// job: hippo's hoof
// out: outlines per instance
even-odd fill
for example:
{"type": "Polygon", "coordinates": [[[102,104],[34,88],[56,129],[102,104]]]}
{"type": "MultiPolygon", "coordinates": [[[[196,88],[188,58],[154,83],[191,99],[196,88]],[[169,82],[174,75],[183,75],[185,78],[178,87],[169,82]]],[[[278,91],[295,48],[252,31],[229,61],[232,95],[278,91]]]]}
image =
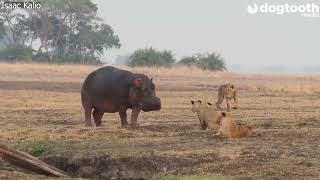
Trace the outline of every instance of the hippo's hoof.
{"type": "Polygon", "coordinates": [[[90,123],[86,123],[85,126],[88,127],[92,127],[92,124],[90,123]]]}
{"type": "Polygon", "coordinates": [[[129,127],[129,124],[121,124],[122,129],[123,128],[125,128],[129,127]]]}
{"type": "Polygon", "coordinates": [[[134,123],[136,124],[131,124],[131,127],[135,128],[139,127],[139,124],[134,123]]]}

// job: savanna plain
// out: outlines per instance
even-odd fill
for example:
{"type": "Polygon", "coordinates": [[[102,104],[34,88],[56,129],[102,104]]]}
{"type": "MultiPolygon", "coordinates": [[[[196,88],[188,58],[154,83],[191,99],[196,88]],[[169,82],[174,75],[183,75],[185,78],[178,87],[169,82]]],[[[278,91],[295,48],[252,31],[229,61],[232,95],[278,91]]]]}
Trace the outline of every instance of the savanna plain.
{"type": "MultiPolygon", "coordinates": [[[[101,66],[95,65],[57,65],[35,64],[12,64],[0,63],[0,142],[10,147],[27,152],[67,172],[74,178],[122,179],[236,179],[240,178],[265,179],[320,179],[320,75],[289,75],[285,74],[279,75],[204,71],[193,67],[157,68],[138,68],[120,67],[131,71],[142,73],[154,78],[157,94],[162,100],[162,110],[154,112],[141,112],[138,119],[139,127],[133,128],[121,128],[118,113],[104,114],[102,127],[85,127],[83,110],[80,99],[80,89],[85,76],[101,66]],[[253,126],[254,135],[248,139],[230,140],[225,139],[208,130],[201,130],[197,115],[192,113],[190,100],[216,103],[218,86],[229,82],[235,84],[238,90],[239,108],[230,112],[236,122],[253,126]]],[[[36,175],[14,166],[0,159],[0,179],[47,179],[48,177],[36,175]]],[[[224,102],[223,109],[227,110],[224,102]]]]}

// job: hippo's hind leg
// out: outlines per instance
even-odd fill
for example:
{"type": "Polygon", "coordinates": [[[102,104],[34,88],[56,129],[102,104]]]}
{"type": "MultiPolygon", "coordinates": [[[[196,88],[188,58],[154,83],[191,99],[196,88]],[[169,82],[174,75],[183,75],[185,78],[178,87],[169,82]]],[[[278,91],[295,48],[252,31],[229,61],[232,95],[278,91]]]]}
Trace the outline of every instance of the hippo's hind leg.
{"type": "Polygon", "coordinates": [[[86,108],[84,109],[85,113],[85,124],[88,128],[88,126],[92,126],[91,122],[91,118],[92,108],[86,108]]]}
{"type": "Polygon", "coordinates": [[[81,98],[82,104],[85,114],[85,126],[92,126],[91,121],[92,108],[93,108],[89,97],[84,89],[82,89],[81,92],[81,98]]]}
{"type": "Polygon", "coordinates": [[[101,126],[102,122],[102,119],[104,112],[99,111],[96,109],[94,109],[93,114],[92,112],[94,120],[96,125],[96,127],[101,126]]]}

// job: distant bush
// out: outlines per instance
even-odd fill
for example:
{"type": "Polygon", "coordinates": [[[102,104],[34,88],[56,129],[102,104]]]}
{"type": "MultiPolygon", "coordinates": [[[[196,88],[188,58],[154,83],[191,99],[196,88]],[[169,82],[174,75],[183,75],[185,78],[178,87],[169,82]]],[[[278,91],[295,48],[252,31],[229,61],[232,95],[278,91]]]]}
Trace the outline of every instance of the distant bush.
{"type": "Polygon", "coordinates": [[[47,53],[39,52],[39,53],[33,56],[32,59],[33,61],[37,62],[46,63],[44,62],[49,62],[49,55],[47,53]]]}
{"type": "Polygon", "coordinates": [[[18,60],[24,60],[29,59],[29,61],[32,57],[33,48],[27,47],[23,45],[14,45],[16,46],[11,45],[13,46],[8,46],[2,50],[0,52],[0,59],[9,60],[13,60],[11,59],[18,60]]]}
{"type": "Polygon", "coordinates": [[[181,65],[185,65],[190,66],[197,65],[198,61],[198,58],[195,56],[191,56],[189,57],[185,57],[180,60],[177,64],[181,65]]]}
{"type": "Polygon", "coordinates": [[[206,53],[208,54],[193,55],[195,56],[186,57],[182,58],[178,63],[179,64],[190,66],[190,65],[194,65],[202,69],[207,70],[221,71],[226,70],[226,66],[225,61],[219,54],[211,53],[212,54],[206,53]]]}
{"type": "Polygon", "coordinates": [[[84,64],[98,64],[102,62],[97,57],[88,55],[84,55],[75,53],[73,54],[69,54],[64,56],[60,56],[56,58],[55,62],[58,63],[65,63],[84,64]]]}
{"type": "Polygon", "coordinates": [[[128,66],[159,66],[170,67],[175,61],[173,55],[171,51],[159,51],[152,48],[149,48],[145,49],[139,49],[134,52],[129,58],[128,66]]]}
{"type": "MultiPolygon", "coordinates": [[[[69,63],[72,64],[97,64],[101,63],[99,59],[93,56],[77,54],[76,53],[74,54],[70,54],[62,56],[55,57],[55,59],[54,63],[61,64],[69,63]]],[[[32,57],[32,60],[36,62],[44,63],[48,63],[50,58],[48,54],[46,53],[40,52],[32,57]]]]}
{"type": "Polygon", "coordinates": [[[224,60],[220,55],[213,53],[209,54],[206,54],[202,56],[200,56],[200,58],[198,66],[202,69],[214,70],[221,71],[226,70],[226,65],[224,60]]]}

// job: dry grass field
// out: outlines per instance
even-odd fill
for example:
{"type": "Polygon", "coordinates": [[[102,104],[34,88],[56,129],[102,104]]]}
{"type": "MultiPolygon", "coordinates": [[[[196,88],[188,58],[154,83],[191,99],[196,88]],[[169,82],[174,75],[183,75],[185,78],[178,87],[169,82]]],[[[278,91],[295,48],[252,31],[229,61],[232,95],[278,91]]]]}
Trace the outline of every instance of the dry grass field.
{"type": "MultiPolygon", "coordinates": [[[[80,101],[80,90],[82,82],[88,73],[99,67],[98,66],[19,64],[1,64],[0,66],[0,142],[7,145],[30,153],[70,173],[73,177],[96,178],[107,179],[111,177],[115,179],[203,179],[240,178],[251,177],[255,179],[273,178],[302,179],[319,179],[320,175],[320,75],[276,75],[202,71],[195,68],[180,67],[171,69],[159,68],[124,68],[154,77],[158,96],[162,99],[162,110],[157,112],[141,113],[138,120],[140,128],[121,128],[118,114],[105,114],[103,118],[103,126],[98,128],[94,127],[88,128],[84,127],[84,116],[80,101]],[[197,115],[191,112],[190,99],[215,102],[217,98],[217,89],[219,85],[230,81],[238,86],[239,109],[231,111],[231,115],[239,122],[254,126],[254,135],[250,139],[226,140],[216,135],[210,130],[202,131],[199,126],[197,115]]],[[[47,179],[42,176],[32,175],[0,160],[0,179],[47,179]]]]}

